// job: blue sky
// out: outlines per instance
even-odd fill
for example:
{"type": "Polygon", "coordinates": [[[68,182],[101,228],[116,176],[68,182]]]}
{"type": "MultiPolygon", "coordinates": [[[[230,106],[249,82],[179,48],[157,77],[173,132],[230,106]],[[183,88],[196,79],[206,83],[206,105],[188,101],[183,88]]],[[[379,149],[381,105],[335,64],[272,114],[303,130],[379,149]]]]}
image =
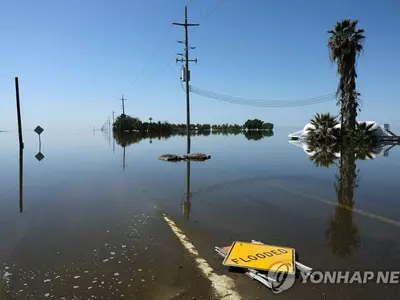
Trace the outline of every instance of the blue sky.
{"type": "MultiPolygon", "coordinates": [[[[143,119],[166,120],[185,123],[185,96],[180,83],[180,65],[175,64],[175,53],[183,51],[183,47],[175,41],[183,38],[183,28],[172,26],[172,22],[182,22],[186,0],[116,0],[80,0],[56,1],[46,0],[28,1],[1,1],[0,8],[0,129],[16,129],[14,75],[19,77],[24,130],[32,129],[39,124],[45,128],[73,129],[99,127],[111,116],[111,111],[121,112],[120,99],[122,92],[127,99],[126,113],[143,119]]],[[[345,18],[358,19],[367,36],[365,51],[360,58],[357,84],[363,100],[363,108],[360,118],[398,125],[400,108],[397,85],[400,81],[400,41],[399,37],[400,19],[400,2],[396,0],[370,1],[281,0],[277,1],[255,0],[192,0],[189,6],[189,21],[202,24],[190,36],[190,43],[197,48],[190,54],[200,62],[191,66],[192,84],[197,87],[233,96],[271,100],[303,99],[335,92],[338,80],[335,67],[329,60],[327,45],[328,32],[336,22],[345,18]]],[[[260,108],[222,103],[215,100],[191,95],[192,123],[242,123],[249,118],[259,118],[279,125],[304,125],[317,112],[338,110],[334,102],[295,108],[260,108]]]]}

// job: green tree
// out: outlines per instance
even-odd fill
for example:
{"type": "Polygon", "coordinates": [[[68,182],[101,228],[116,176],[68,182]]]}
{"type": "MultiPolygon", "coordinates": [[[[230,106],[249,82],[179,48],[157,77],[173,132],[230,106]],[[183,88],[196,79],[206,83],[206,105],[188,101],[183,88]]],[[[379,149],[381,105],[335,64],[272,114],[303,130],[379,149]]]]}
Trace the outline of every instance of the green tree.
{"type": "Polygon", "coordinates": [[[120,132],[127,131],[139,130],[141,125],[141,121],[137,118],[135,118],[125,114],[121,114],[121,115],[117,117],[113,125],[113,130],[116,131],[120,132]]]}
{"type": "Polygon", "coordinates": [[[262,129],[263,123],[264,123],[263,121],[258,119],[254,119],[252,120],[248,119],[243,126],[245,128],[251,130],[262,129]]]}
{"type": "Polygon", "coordinates": [[[360,123],[356,123],[355,129],[349,131],[349,136],[351,137],[351,141],[354,145],[358,145],[372,143],[376,142],[376,136],[375,134],[376,130],[372,128],[374,124],[368,124],[364,122],[360,123]]]}
{"type": "Polygon", "coordinates": [[[272,130],[274,126],[272,123],[268,123],[267,121],[267,123],[263,123],[262,125],[262,129],[271,130],[272,130]]]}
{"type": "Polygon", "coordinates": [[[355,130],[359,95],[356,89],[356,84],[357,72],[356,74],[357,58],[363,49],[363,45],[365,38],[363,29],[357,29],[358,20],[353,21],[346,19],[336,24],[333,30],[327,31],[331,35],[328,41],[328,45],[330,52],[330,57],[331,61],[336,63],[337,67],[337,71],[340,77],[337,93],[339,100],[342,128],[342,132],[346,135],[348,130],[355,130]]]}
{"type": "Polygon", "coordinates": [[[314,147],[320,144],[328,144],[336,143],[338,139],[339,135],[339,130],[334,127],[339,124],[335,117],[329,113],[325,114],[321,114],[317,113],[311,121],[310,124],[314,127],[307,129],[307,142],[314,147]]]}

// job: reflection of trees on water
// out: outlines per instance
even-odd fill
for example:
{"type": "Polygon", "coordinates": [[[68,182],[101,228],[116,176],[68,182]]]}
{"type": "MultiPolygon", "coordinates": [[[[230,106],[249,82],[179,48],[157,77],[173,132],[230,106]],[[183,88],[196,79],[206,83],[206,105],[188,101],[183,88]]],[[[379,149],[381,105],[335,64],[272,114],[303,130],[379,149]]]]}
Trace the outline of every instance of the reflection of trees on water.
{"type": "Polygon", "coordinates": [[[271,130],[248,130],[243,132],[247,140],[259,140],[265,137],[269,137],[273,136],[273,131],[271,130]]]}
{"type": "Polygon", "coordinates": [[[356,164],[357,160],[367,160],[376,158],[379,155],[388,156],[390,151],[395,145],[380,143],[352,142],[349,144],[341,145],[338,143],[322,144],[318,142],[301,143],[300,145],[309,156],[311,161],[318,167],[329,167],[337,164],[339,171],[336,177],[335,188],[337,198],[337,202],[334,215],[328,222],[326,233],[326,237],[334,255],[342,257],[352,254],[353,250],[359,245],[358,230],[353,220],[354,196],[354,190],[358,187],[359,181],[359,171],[356,164]]]}
{"type": "Polygon", "coordinates": [[[372,158],[379,150],[378,148],[376,151],[367,144],[349,145],[343,146],[336,144],[316,144],[308,146],[307,152],[311,155],[310,160],[318,167],[329,167],[335,164],[338,165],[339,171],[336,176],[335,189],[337,197],[337,203],[333,217],[329,221],[327,226],[326,235],[328,243],[332,250],[333,254],[340,257],[344,257],[352,254],[353,250],[359,245],[358,230],[353,220],[354,192],[358,186],[359,178],[359,171],[356,164],[357,159],[363,160],[372,158]]]}
{"type": "MultiPolygon", "coordinates": [[[[123,147],[128,146],[132,144],[139,143],[141,140],[148,139],[150,144],[155,140],[167,139],[176,136],[188,136],[185,132],[164,133],[154,132],[137,132],[128,132],[122,133],[114,132],[113,136],[117,144],[123,147]]],[[[269,137],[273,136],[273,130],[261,130],[259,131],[241,131],[237,132],[219,131],[192,131],[190,135],[193,136],[199,136],[220,135],[237,135],[242,134],[249,140],[259,140],[265,137],[269,137]]]]}
{"type": "Polygon", "coordinates": [[[353,249],[357,247],[359,243],[357,235],[358,231],[353,219],[354,195],[354,191],[358,186],[358,172],[356,164],[356,155],[355,150],[349,147],[347,148],[341,149],[340,156],[339,174],[336,176],[337,180],[335,187],[337,198],[337,204],[334,215],[328,223],[328,227],[326,231],[326,237],[334,255],[341,257],[344,257],[352,254],[353,249]]]}

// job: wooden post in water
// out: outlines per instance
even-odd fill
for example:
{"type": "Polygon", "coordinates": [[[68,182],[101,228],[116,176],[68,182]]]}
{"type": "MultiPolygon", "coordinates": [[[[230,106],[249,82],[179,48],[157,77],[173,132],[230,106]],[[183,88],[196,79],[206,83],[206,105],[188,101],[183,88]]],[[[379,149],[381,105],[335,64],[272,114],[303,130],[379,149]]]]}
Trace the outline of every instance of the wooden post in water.
{"type": "Polygon", "coordinates": [[[22,133],[21,116],[20,109],[20,105],[19,88],[19,84],[18,77],[15,77],[15,81],[16,97],[17,115],[18,125],[19,141],[20,149],[23,149],[24,147],[22,133]]]}

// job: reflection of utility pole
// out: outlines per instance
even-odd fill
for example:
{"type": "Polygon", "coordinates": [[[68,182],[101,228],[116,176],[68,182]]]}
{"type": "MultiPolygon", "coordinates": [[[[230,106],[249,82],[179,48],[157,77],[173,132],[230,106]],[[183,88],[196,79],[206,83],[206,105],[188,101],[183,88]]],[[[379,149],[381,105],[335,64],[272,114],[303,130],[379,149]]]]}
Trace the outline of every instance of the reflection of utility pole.
{"type": "MultiPolygon", "coordinates": [[[[192,61],[197,63],[197,59],[191,60],[189,58],[189,50],[188,31],[188,27],[191,26],[199,26],[199,24],[192,24],[188,23],[187,10],[187,6],[185,6],[185,23],[173,23],[174,25],[183,26],[184,26],[185,30],[185,42],[184,40],[185,48],[185,58],[178,59],[177,57],[176,62],[180,61],[181,63],[185,62],[184,72],[183,77],[183,81],[187,82],[186,83],[186,104],[187,124],[187,154],[191,153],[190,152],[190,90],[189,86],[190,76],[189,65],[189,61],[192,61]]],[[[177,41],[181,43],[183,42],[181,41],[177,41]]],[[[191,47],[192,50],[195,47],[191,47]]]]}
{"type": "Polygon", "coordinates": [[[190,180],[191,182],[190,175],[190,160],[187,160],[186,165],[186,199],[185,199],[183,207],[184,211],[184,214],[188,220],[190,215],[191,209],[191,203],[190,199],[191,195],[190,190],[190,180]]]}
{"type": "Polygon", "coordinates": [[[19,198],[20,196],[19,201],[20,213],[24,212],[23,211],[23,150],[24,149],[20,148],[19,157],[19,198]]]}
{"type": "Polygon", "coordinates": [[[108,117],[108,135],[109,147],[111,143],[111,130],[110,117],[108,117]]]}
{"type": "Polygon", "coordinates": [[[114,132],[115,116],[114,117],[115,112],[113,110],[112,112],[112,119],[113,117],[112,122],[113,120],[112,124],[112,128],[113,140],[113,153],[115,153],[115,141],[114,132]]]}
{"type": "Polygon", "coordinates": [[[113,152],[115,155],[115,140],[114,131],[113,134],[113,152]]]}
{"type": "Polygon", "coordinates": [[[126,146],[124,146],[123,149],[123,173],[125,170],[125,163],[126,159],[125,150],[126,146]]]}

